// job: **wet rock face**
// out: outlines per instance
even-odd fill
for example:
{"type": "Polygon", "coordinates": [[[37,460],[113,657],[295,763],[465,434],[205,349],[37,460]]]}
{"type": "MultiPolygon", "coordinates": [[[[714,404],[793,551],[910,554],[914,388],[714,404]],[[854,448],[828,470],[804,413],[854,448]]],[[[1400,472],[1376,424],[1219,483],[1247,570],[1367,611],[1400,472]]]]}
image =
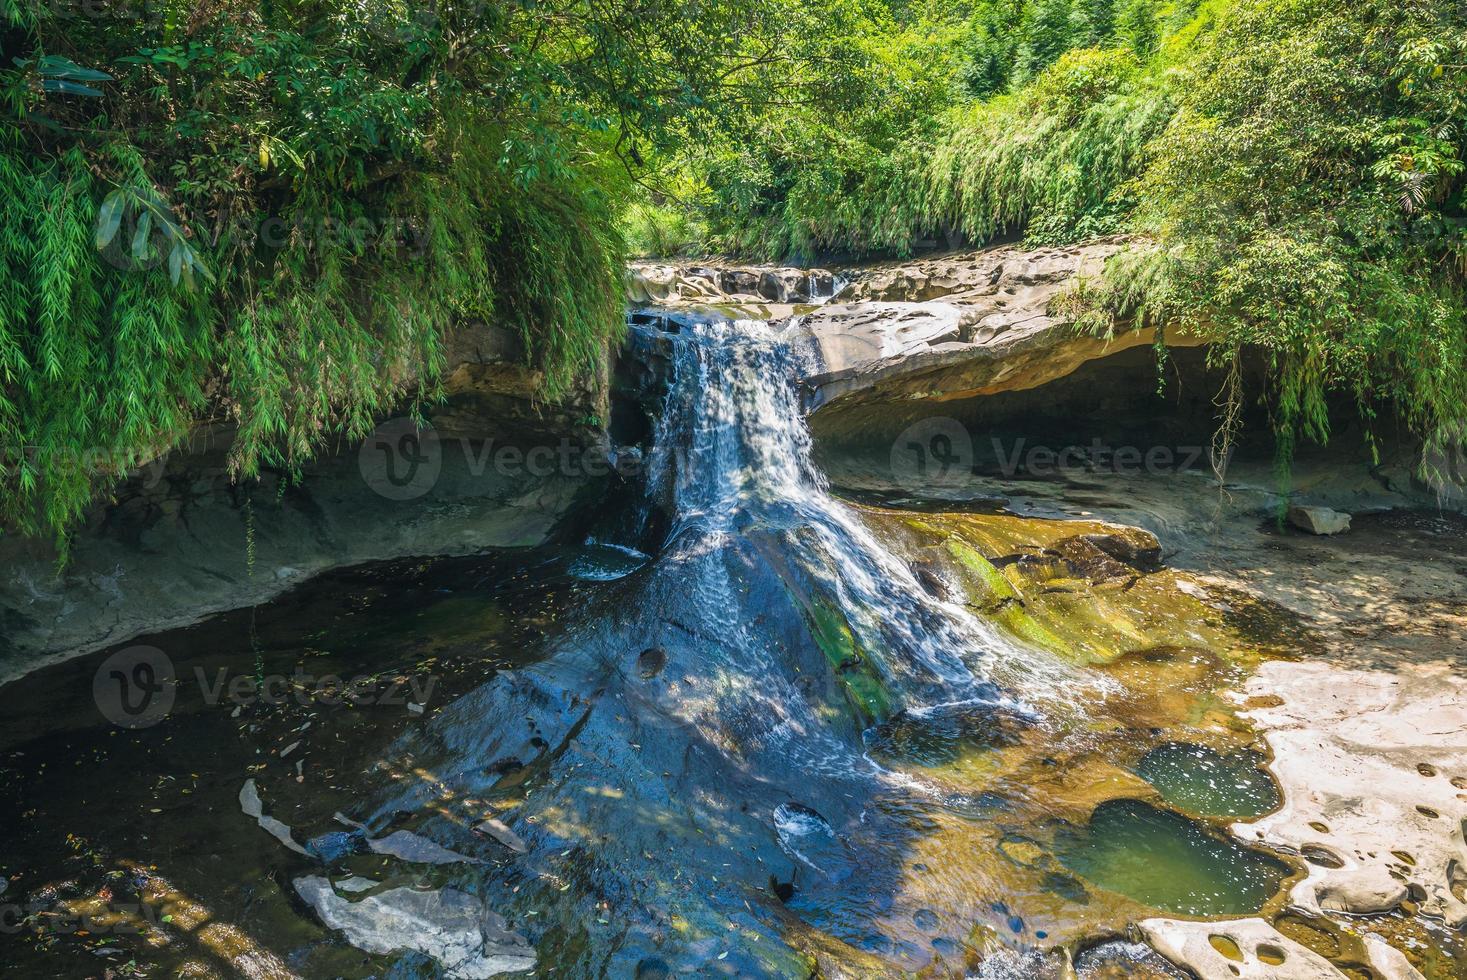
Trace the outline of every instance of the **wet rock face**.
{"type": "Polygon", "coordinates": [[[353,945],[367,952],[386,954],[412,950],[428,955],[441,964],[445,976],[459,980],[475,980],[532,969],[536,961],[536,951],[519,935],[507,929],[504,919],[485,907],[480,898],[457,890],[422,891],[409,887],[380,889],[377,882],[351,878],[336,886],[349,893],[343,896],[324,876],[306,876],[295,880],[294,887],[328,928],[342,931],[353,945]],[[364,897],[351,896],[353,891],[372,891],[364,897]]]}
{"type": "Polygon", "coordinates": [[[147,464],[91,511],[74,535],[69,562],[58,571],[56,551],[50,539],[0,538],[0,679],[8,679],[49,660],[73,656],[152,630],[190,623],[208,614],[263,600],[323,571],[351,564],[410,555],[463,554],[489,547],[538,545],[546,541],[577,504],[606,485],[611,467],[602,443],[610,387],[606,368],[593,372],[555,404],[542,399],[543,376],[528,366],[518,336],[494,325],[467,324],[447,340],[446,403],[436,407],[425,430],[406,417],[384,420],[364,442],[329,447],[302,467],[299,479],[268,470],[252,484],[235,483],[227,457],[235,432],[230,426],[200,427],[182,448],[147,464]]]}
{"type": "MultiPolygon", "coordinates": [[[[1080,279],[1101,274],[1106,260],[1127,247],[1145,247],[1122,239],[1102,239],[1079,246],[1028,250],[1005,246],[923,260],[875,264],[841,271],[763,267],[706,267],[634,262],[628,269],[627,293],[634,306],[740,305],[761,318],[787,319],[799,335],[807,410],[813,412],[888,402],[957,398],[1034,388],[1065,376],[1090,360],[1155,342],[1153,330],[1128,331],[1108,340],[1076,334],[1062,299],[1080,279]]],[[[1178,336],[1167,338],[1172,347],[1196,344],[1197,340],[1178,336]]]]}
{"type": "Polygon", "coordinates": [[[393,751],[391,769],[415,766],[434,772],[437,782],[413,782],[381,803],[365,821],[374,827],[398,812],[420,815],[418,830],[472,853],[471,832],[439,813],[467,800],[493,801],[515,832],[509,844],[498,827],[478,831],[506,845],[481,864],[455,866],[474,894],[482,894],[532,940],[540,958],[576,975],[659,976],[661,962],[713,975],[728,971],[750,976],[799,975],[802,962],[776,929],[788,898],[809,901],[871,889],[891,868],[847,840],[854,832],[896,834],[904,831],[874,812],[862,822],[858,795],[867,782],[853,725],[845,726],[846,751],[832,764],[820,754],[840,748],[812,724],[807,698],[831,718],[843,710],[833,682],[802,689],[801,681],[829,674],[823,653],[806,638],[799,610],[757,549],[745,547],[732,555],[689,554],[614,582],[583,614],[597,629],[568,635],[555,657],[509,672],[444,709],[393,751]],[[710,602],[690,593],[691,566],[707,563],[737,581],[752,575],[756,585],[710,602]],[[760,645],[743,644],[728,623],[758,621],[787,664],[760,645]],[[799,892],[778,888],[795,878],[799,892]]]}
{"type": "MultiPolygon", "coordinates": [[[[58,570],[52,541],[9,537],[0,542],[0,678],[9,679],[45,663],[74,656],[151,631],[187,624],[209,614],[267,599],[318,574],[346,565],[411,555],[464,554],[493,546],[535,546],[549,539],[581,502],[598,495],[611,478],[561,469],[553,452],[551,472],[495,463],[493,453],[507,443],[469,440],[442,434],[403,443],[408,431],[385,428],[381,446],[353,447],[308,463],[299,482],[271,472],[251,487],[231,483],[225,458],[227,434],[212,444],[201,435],[198,452],[182,452],[145,470],[118,492],[114,503],[99,505],[73,539],[69,562],[58,570]],[[400,484],[377,482],[390,465],[400,484]]],[[[529,436],[520,445],[558,450],[560,443],[529,436]]]]}
{"type": "Polygon", "coordinates": [[[835,288],[836,278],[829,270],[758,266],[711,267],[707,266],[679,266],[635,261],[629,266],[626,281],[629,301],[638,305],[682,302],[806,304],[828,298],[835,288]]]}
{"type": "Polygon", "coordinates": [[[449,437],[486,438],[533,438],[554,441],[564,437],[587,443],[597,440],[600,423],[609,413],[610,351],[594,369],[583,374],[571,388],[554,401],[544,398],[544,373],[531,366],[522,338],[512,330],[492,324],[470,322],[446,337],[444,387],[446,403],[431,410],[434,429],[449,437]]]}

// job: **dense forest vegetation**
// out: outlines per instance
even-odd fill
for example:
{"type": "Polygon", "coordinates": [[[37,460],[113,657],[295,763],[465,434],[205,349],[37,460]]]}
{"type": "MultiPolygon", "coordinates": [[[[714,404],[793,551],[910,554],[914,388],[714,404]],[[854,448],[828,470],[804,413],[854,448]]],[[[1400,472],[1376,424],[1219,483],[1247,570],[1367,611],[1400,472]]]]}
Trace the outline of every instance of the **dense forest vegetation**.
{"type": "Polygon", "coordinates": [[[905,255],[917,248],[1017,238],[1041,246],[1120,232],[1144,239],[1076,300],[1083,324],[1101,330],[1137,320],[1208,334],[1214,364],[1233,369],[1243,349],[1261,350],[1273,372],[1270,392],[1226,391],[1225,401],[1266,397],[1286,462],[1299,438],[1327,439],[1326,396],[1336,391],[1354,399],[1366,420],[1391,408],[1437,451],[1463,439],[1467,405],[1463,144],[1467,110],[1467,13],[1448,2],[1296,0],[980,0],[970,3],[930,2],[870,9],[850,36],[862,65],[844,105],[818,100],[768,106],[744,138],[710,146],[686,141],[665,167],[673,179],[628,215],[632,241],[645,253],[713,251],[800,260],[828,254],[905,255]]]}
{"type": "Polygon", "coordinates": [[[787,84],[769,68],[815,53],[827,20],[816,7],[737,1],[695,7],[671,0],[584,2],[119,2],[3,0],[5,122],[0,127],[0,446],[0,526],[62,532],[108,480],[177,443],[201,418],[234,422],[233,466],[245,478],[264,464],[292,468],[331,437],[362,437],[378,413],[435,395],[446,331],[465,320],[492,320],[521,330],[553,396],[593,363],[621,328],[623,247],[616,220],[647,155],[683,136],[780,97],[787,84]]]}
{"type": "Polygon", "coordinates": [[[177,442],[202,418],[236,423],[233,465],[246,478],[263,465],[294,466],[331,438],[362,436],[389,407],[434,398],[446,332],[464,320],[495,320],[520,330],[554,397],[618,335],[624,254],[719,254],[786,260],[909,254],[920,248],[1015,238],[1042,245],[1128,232],[1139,245],[1073,298],[1083,326],[1104,331],[1134,320],[1209,332],[1218,364],[1260,348],[1276,379],[1268,396],[1285,452],[1298,437],[1325,438],[1325,394],[1346,391],[1366,416],[1392,405],[1433,445],[1460,438],[1467,399],[1462,153],[1467,94],[1467,13],[1444,0],[936,0],[855,2],[616,0],[388,2],[3,0],[0,276],[0,525],[61,533],[109,479],[177,442]]]}

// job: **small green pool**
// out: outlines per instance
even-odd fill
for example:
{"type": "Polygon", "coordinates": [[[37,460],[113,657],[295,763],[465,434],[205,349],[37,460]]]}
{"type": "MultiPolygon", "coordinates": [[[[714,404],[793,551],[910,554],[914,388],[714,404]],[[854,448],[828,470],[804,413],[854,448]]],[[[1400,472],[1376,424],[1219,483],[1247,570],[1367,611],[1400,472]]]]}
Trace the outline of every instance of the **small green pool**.
{"type": "Polygon", "coordinates": [[[1181,742],[1170,742],[1153,749],[1141,760],[1136,773],[1154,786],[1165,801],[1176,808],[1198,816],[1249,819],[1259,817],[1277,808],[1282,803],[1276,784],[1263,768],[1264,759],[1259,753],[1247,751],[1223,754],[1203,746],[1181,742]]]}
{"type": "Polygon", "coordinates": [[[1242,846],[1181,815],[1156,808],[1137,800],[1114,800],[1097,806],[1087,827],[1062,832],[1056,843],[1058,856],[1066,868],[1099,887],[1172,914],[1203,916],[1252,914],[1258,912],[1289,874],[1288,866],[1273,857],[1242,846]]]}

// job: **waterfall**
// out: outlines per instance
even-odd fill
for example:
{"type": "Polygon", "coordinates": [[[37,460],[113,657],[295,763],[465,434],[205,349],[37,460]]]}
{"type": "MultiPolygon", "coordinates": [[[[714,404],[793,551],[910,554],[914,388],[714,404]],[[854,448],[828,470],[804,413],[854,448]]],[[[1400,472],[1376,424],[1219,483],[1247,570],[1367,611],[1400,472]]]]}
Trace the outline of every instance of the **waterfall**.
{"type": "Polygon", "coordinates": [[[768,322],[704,314],[681,316],[674,344],[674,375],[651,456],[649,484],[667,494],[673,521],[668,550],[717,548],[735,534],[758,530],[779,536],[790,554],[840,609],[863,648],[904,707],[922,709],[981,701],[1017,703],[989,682],[1000,677],[1065,685],[1072,675],[1051,658],[1023,648],[959,605],[934,598],[918,583],[907,564],[889,552],[848,506],[835,498],[811,460],[811,442],[796,386],[797,366],[789,331],[768,322]]]}
{"type": "Polygon", "coordinates": [[[397,747],[385,771],[430,776],[391,785],[361,819],[371,827],[407,826],[462,848],[466,832],[440,801],[496,801],[529,854],[465,872],[495,910],[523,928],[543,959],[570,976],[630,975],[660,959],[709,973],[718,964],[746,975],[794,975],[809,968],[784,931],[791,911],[812,928],[917,968],[933,953],[914,916],[969,924],[990,913],[983,859],[940,871],[914,893],[907,876],[913,853],[936,828],[968,839],[967,821],[986,820],[1005,803],[932,769],[965,753],[984,753],[1007,731],[1044,722],[1070,677],[1051,657],[1023,648],[964,606],[931,596],[853,508],[833,495],[815,465],[798,391],[793,326],[680,311],[661,320],[654,346],[671,354],[672,375],[649,459],[646,496],[667,518],[662,542],[639,541],[652,558],[619,578],[582,582],[581,601],[525,667],[506,672],[447,706],[397,747]],[[666,926],[674,911],[681,923],[675,935],[666,926]]]}

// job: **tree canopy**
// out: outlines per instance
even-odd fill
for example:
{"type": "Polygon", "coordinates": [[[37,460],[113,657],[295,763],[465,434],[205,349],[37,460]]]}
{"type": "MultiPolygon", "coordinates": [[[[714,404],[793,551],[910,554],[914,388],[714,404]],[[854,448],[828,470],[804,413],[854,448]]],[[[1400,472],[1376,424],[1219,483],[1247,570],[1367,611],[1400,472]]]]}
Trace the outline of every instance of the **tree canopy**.
{"type": "Polygon", "coordinates": [[[449,330],[485,319],[518,329],[553,398],[598,359],[620,330],[625,251],[779,258],[908,254],[921,247],[1010,238],[1053,244],[1124,231],[1155,243],[1083,290],[1083,323],[1099,330],[1137,321],[1208,332],[1220,362],[1262,349],[1274,369],[1269,398],[1286,452],[1298,437],[1326,437],[1325,395],[1347,391],[1366,415],[1393,406],[1434,446],[1461,437],[1464,394],[1463,140],[1467,15],[1444,0],[817,0],[446,0],[442,2],[1,0],[0,130],[0,526],[62,532],[110,479],[177,443],[202,420],[234,423],[233,467],[246,478],[264,465],[292,468],[331,438],[362,436],[387,409],[436,397],[449,330]]]}
{"type": "Polygon", "coordinates": [[[930,1],[884,8],[855,34],[866,57],[859,79],[866,92],[843,106],[766,113],[758,141],[686,147],[665,163],[681,192],[629,210],[626,226],[639,249],[710,251],[799,259],[828,255],[905,255],[924,245],[1020,238],[1034,244],[1073,242],[1112,232],[1144,236],[1149,246],[1113,261],[1104,282],[1088,284],[1076,301],[1084,325],[1105,331],[1135,321],[1206,334],[1215,364],[1234,366],[1245,350],[1262,352],[1272,372],[1268,391],[1228,395],[1266,399],[1286,461],[1300,438],[1328,438],[1327,395],[1351,396],[1368,422],[1384,409],[1396,412],[1436,451],[1467,436],[1467,298],[1464,294],[1463,142],[1467,111],[1467,12],[1442,0],[1180,0],[974,0],[968,3],[930,1]]]}
{"type": "Polygon", "coordinates": [[[4,53],[1,63],[0,190],[6,201],[0,256],[0,521],[8,528],[64,530],[108,478],[173,445],[203,418],[237,424],[232,461],[245,477],[264,464],[292,467],[332,436],[362,436],[378,414],[406,399],[433,398],[442,368],[444,334],[459,322],[490,319],[519,329],[552,397],[595,361],[621,328],[622,245],[616,218],[649,157],[690,134],[728,131],[756,105],[834,97],[840,46],[827,43],[839,13],[768,0],[688,4],[671,0],[481,0],[332,2],[3,0],[4,53]]]}

